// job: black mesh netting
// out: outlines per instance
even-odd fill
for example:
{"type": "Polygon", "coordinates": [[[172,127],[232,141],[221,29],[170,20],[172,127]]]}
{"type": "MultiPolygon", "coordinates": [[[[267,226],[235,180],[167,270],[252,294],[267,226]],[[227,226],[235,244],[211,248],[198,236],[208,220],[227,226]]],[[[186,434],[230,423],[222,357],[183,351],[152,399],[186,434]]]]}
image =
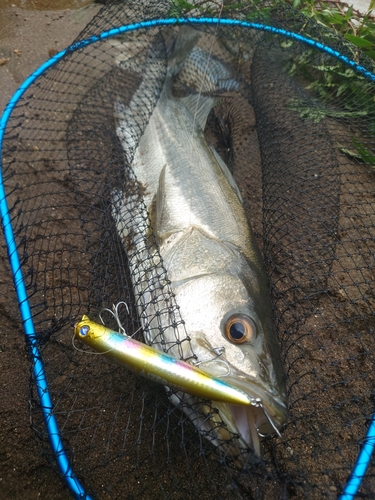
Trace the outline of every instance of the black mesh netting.
{"type": "MultiPolygon", "coordinates": [[[[121,319],[126,330],[142,339],[141,323],[147,330],[148,304],[141,301],[138,292],[142,279],[158,313],[145,334],[168,351],[177,345],[181,356],[188,360],[194,355],[164,267],[144,214],[144,189],[134,176],[130,164],[160,94],[167,70],[167,52],[186,27],[170,26],[141,29],[70,51],[29,88],[11,115],[3,147],[4,181],[17,245],[56,416],[72,467],[90,494],[102,498],[303,498],[337,497],[350,473],[374,410],[374,287],[375,225],[374,182],[375,86],[371,81],[325,52],[278,34],[230,26],[192,25],[201,35],[192,38],[198,47],[227,69],[232,85],[207,82],[196,66],[183,66],[174,83],[174,95],[185,96],[200,90],[216,98],[205,128],[206,140],[214,146],[233,173],[264,257],[270,280],[275,322],[287,378],[289,416],[281,438],[272,435],[263,440],[264,455],[262,461],[247,460],[243,471],[227,452],[231,445],[244,457],[252,454],[238,446],[233,436],[213,447],[213,435],[204,422],[220,428],[223,424],[214,404],[184,401],[185,413],[170,402],[164,388],[96,356],[72,347],[73,324],[86,313],[95,320],[102,309],[125,300],[131,312],[121,319]],[[152,253],[137,253],[129,242],[126,252],[117,230],[113,193],[126,188],[129,219],[122,220],[130,239],[138,226],[152,253]],[[133,102],[129,116],[134,134],[125,155],[116,132],[115,103],[119,97],[125,107],[133,102]],[[166,326],[175,329],[175,341],[164,336],[166,326]]],[[[287,7],[267,8],[226,4],[220,8],[213,2],[183,5],[191,17],[212,16],[257,21],[319,40],[373,72],[372,64],[351,45],[287,7]]],[[[131,22],[178,15],[178,2],[143,1],[108,3],[80,35],[79,41],[131,22]]],[[[32,424],[48,461],[54,463],[32,379],[30,387],[32,424]]],[[[360,490],[363,497],[370,497],[375,488],[373,461],[360,490]]]]}

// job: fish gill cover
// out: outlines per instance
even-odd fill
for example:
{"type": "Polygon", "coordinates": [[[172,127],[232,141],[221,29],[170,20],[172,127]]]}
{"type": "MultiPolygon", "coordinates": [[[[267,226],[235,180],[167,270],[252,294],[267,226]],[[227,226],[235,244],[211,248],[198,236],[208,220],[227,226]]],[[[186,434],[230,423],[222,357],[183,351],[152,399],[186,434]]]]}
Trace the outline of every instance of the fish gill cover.
{"type": "MultiPolygon", "coordinates": [[[[86,492],[97,498],[335,498],[343,490],[374,411],[375,300],[374,291],[375,225],[374,183],[375,83],[368,78],[374,65],[353,46],[284,4],[270,8],[266,3],[137,1],[109,2],[79,36],[77,45],[32,84],[18,102],[8,122],[3,145],[3,177],[16,244],[53,406],[50,413],[55,416],[68,457],[86,492]],[[173,75],[170,99],[192,102],[197,94],[211,99],[204,121],[204,136],[233,174],[269,276],[275,331],[273,351],[280,347],[288,398],[288,419],[279,436],[272,434],[262,439],[262,458],[257,457],[225,424],[216,403],[186,397],[142,378],[73,342],[74,325],[86,314],[97,320],[101,311],[124,300],[130,309],[121,309],[121,322],[127,333],[194,363],[194,339],[185,328],[191,318],[184,318],[152,228],[154,204],[147,206],[149,186],[136,177],[133,166],[168,77],[168,58],[181,40],[188,46],[173,75]],[[82,41],[120,27],[150,19],[183,18],[223,18],[256,23],[249,27],[201,23],[158,25],[79,45],[82,41]],[[317,47],[287,34],[296,33],[321,43],[317,47]],[[121,131],[119,115],[130,126],[121,131]],[[259,29],[260,25],[275,27],[274,31],[259,29]]],[[[55,467],[32,372],[30,391],[32,427],[50,466],[55,467]]],[[[370,498],[375,488],[373,460],[360,489],[362,497],[370,498]]],[[[219,339],[212,359],[219,356],[223,340],[219,339]]],[[[194,191],[186,180],[186,196],[194,191]]],[[[109,316],[107,324],[117,327],[109,316]]]]}

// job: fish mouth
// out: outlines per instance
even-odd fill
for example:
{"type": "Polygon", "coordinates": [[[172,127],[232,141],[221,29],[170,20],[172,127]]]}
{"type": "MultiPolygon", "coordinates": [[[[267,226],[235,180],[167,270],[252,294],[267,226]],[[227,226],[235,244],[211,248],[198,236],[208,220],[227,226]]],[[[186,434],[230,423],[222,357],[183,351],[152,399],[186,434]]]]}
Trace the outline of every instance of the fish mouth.
{"type": "Polygon", "coordinates": [[[227,430],[238,435],[240,440],[248,447],[252,449],[260,458],[262,454],[260,438],[264,437],[271,434],[276,434],[280,436],[280,430],[286,421],[287,417],[287,412],[286,405],[283,399],[271,394],[255,384],[250,384],[234,378],[228,377],[224,380],[245,392],[255,402],[250,406],[243,406],[231,404],[219,403],[215,404],[217,407],[223,420],[227,427],[227,430]]]}
{"type": "Polygon", "coordinates": [[[259,419],[259,415],[258,408],[252,408],[240,407],[236,405],[227,405],[235,426],[240,437],[248,447],[252,448],[257,455],[261,457],[261,450],[260,437],[257,424],[257,420],[259,419]]]}

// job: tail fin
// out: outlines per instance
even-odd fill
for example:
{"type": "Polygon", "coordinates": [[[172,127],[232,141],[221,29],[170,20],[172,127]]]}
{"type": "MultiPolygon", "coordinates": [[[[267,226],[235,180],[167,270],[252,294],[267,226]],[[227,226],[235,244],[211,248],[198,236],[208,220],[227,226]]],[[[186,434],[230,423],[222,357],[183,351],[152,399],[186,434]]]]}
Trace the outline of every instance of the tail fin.
{"type": "Polygon", "coordinates": [[[168,64],[168,76],[171,78],[177,74],[181,69],[186,59],[193,48],[194,48],[198,41],[200,36],[200,32],[189,26],[183,26],[179,28],[177,35],[169,46],[167,46],[168,64]]]}

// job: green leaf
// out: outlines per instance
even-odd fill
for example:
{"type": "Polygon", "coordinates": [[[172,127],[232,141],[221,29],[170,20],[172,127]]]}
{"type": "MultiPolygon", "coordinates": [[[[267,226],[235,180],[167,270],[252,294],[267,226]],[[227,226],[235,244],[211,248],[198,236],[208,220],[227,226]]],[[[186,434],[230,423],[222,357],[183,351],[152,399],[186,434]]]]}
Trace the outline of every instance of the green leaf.
{"type": "Polygon", "coordinates": [[[288,48],[292,46],[293,46],[294,43],[293,40],[289,40],[287,39],[285,40],[284,40],[280,42],[280,46],[284,48],[288,48]]]}
{"type": "Polygon", "coordinates": [[[344,17],[340,14],[328,14],[326,17],[327,21],[332,24],[336,25],[340,25],[346,23],[346,21],[344,17]]]}
{"type": "Polygon", "coordinates": [[[349,88],[349,84],[345,83],[345,84],[340,85],[337,90],[336,95],[339,96],[349,88]]]}
{"type": "Polygon", "coordinates": [[[374,48],[375,46],[375,36],[371,34],[372,35],[364,35],[363,38],[369,42],[373,44],[374,48]]]}
{"type": "Polygon", "coordinates": [[[351,150],[347,148],[346,148],[339,144],[340,150],[341,152],[350,157],[354,158],[358,160],[361,160],[361,157],[357,151],[351,150]]]}
{"type": "Polygon", "coordinates": [[[359,140],[354,137],[352,138],[353,144],[356,148],[359,156],[362,161],[372,166],[373,167],[375,167],[375,156],[371,152],[367,150],[363,144],[359,140]]]}
{"type": "Polygon", "coordinates": [[[180,10],[181,11],[185,10],[188,11],[192,10],[196,7],[194,5],[190,3],[185,0],[173,0],[171,7],[174,7],[180,10]]]}
{"type": "Polygon", "coordinates": [[[289,108],[294,111],[298,112],[300,117],[304,119],[312,120],[314,123],[318,123],[327,116],[333,118],[339,119],[344,118],[358,118],[363,117],[368,115],[367,110],[352,110],[340,111],[320,106],[312,102],[309,102],[302,99],[291,99],[289,103],[289,108]]]}
{"type": "Polygon", "coordinates": [[[345,38],[351,42],[358,47],[362,48],[365,47],[373,47],[373,44],[367,40],[363,38],[359,37],[349,34],[345,34],[345,38]]]}
{"type": "Polygon", "coordinates": [[[364,51],[366,55],[373,59],[374,61],[375,59],[375,50],[367,50],[365,51],[364,51]]]}
{"type": "Polygon", "coordinates": [[[325,110],[313,105],[309,105],[306,101],[298,99],[291,99],[289,104],[289,108],[294,111],[295,111],[299,114],[300,118],[307,120],[311,120],[315,123],[319,123],[326,115],[325,110]]]}
{"type": "Polygon", "coordinates": [[[346,21],[350,20],[353,16],[353,6],[350,6],[347,11],[345,17],[344,17],[346,21]]]}

